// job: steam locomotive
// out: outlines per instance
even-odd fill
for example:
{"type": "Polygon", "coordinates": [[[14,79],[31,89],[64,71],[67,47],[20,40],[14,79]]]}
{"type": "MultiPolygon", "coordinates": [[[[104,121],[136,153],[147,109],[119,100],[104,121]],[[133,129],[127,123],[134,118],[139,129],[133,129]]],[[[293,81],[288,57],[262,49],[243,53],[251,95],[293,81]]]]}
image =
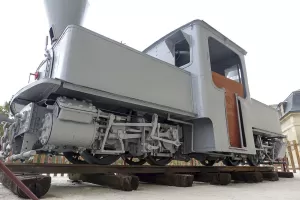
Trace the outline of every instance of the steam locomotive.
{"type": "Polygon", "coordinates": [[[130,165],[141,165],[147,162],[151,165],[166,165],[172,160],[188,161],[192,158],[199,160],[203,165],[210,166],[221,160],[226,166],[234,166],[244,163],[254,166],[261,164],[271,164],[283,158],[286,146],[281,130],[276,110],[252,98],[250,94],[244,57],[247,52],[202,20],[195,20],[184,25],[166,35],[141,52],[80,26],[83,22],[87,0],[44,0],[50,26],[49,34],[51,45],[45,49],[45,57],[34,74],[34,80],[16,93],[10,101],[10,108],[15,120],[4,120],[5,133],[1,140],[1,159],[25,160],[36,154],[45,153],[56,155],[61,153],[72,163],[110,165],[121,157],[130,165]]]}

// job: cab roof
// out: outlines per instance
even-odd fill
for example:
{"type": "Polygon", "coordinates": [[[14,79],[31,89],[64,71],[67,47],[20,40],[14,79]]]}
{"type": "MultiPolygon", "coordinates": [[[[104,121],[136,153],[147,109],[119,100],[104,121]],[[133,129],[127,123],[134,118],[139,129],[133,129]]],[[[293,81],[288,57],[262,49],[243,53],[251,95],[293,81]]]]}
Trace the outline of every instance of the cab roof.
{"type": "Polygon", "coordinates": [[[174,30],[168,34],[158,40],[145,49],[143,52],[146,53],[155,46],[166,39],[167,38],[175,33],[179,30],[181,30],[189,26],[194,25],[199,25],[205,28],[214,34],[218,37],[222,39],[227,40],[227,42],[228,44],[236,49],[244,55],[248,54],[247,53],[244,49],[239,46],[225,36],[215,29],[208,24],[204,21],[202,20],[196,19],[174,30]]]}

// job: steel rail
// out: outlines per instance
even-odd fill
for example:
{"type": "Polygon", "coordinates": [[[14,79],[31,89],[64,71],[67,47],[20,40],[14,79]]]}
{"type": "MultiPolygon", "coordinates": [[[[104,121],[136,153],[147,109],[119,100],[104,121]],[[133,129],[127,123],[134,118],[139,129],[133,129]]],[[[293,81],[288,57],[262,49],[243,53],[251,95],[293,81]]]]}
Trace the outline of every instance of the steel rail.
{"type": "Polygon", "coordinates": [[[108,165],[91,165],[69,164],[5,164],[9,169],[14,172],[31,173],[82,173],[86,174],[101,173],[118,173],[131,174],[154,173],[190,173],[190,174],[203,172],[207,173],[226,172],[267,172],[274,171],[274,167],[270,166],[266,167],[261,167],[239,166],[232,167],[224,166],[215,166],[211,167],[203,166],[151,166],[147,165],[137,166],[108,165]]]}

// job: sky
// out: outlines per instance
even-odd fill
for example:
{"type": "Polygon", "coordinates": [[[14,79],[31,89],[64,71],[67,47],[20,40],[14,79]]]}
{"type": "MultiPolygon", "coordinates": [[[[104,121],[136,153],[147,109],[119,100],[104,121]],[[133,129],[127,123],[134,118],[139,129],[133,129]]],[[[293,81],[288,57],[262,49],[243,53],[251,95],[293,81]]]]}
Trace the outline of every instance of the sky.
{"type": "MultiPolygon", "coordinates": [[[[89,6],[83,26],[91,30],[141,51],[161,37],[182,25],[196,19],[202,19],[248,52],[245,58],[251,97],[267,104],[275,104],[284,100],[291,92],[300,88],[299,75],[300,77],[300,63],[298,59],[300,55],[300,28],[299,24],[300,16],[299,8],[300,2],[296,0],[263,0],[180,0],[111,0],[107,1],[97,0],[89,0],[89,6]]],[[[44,57],[45,38],[49,28],[42,0],[1,0],[0,5],[0,36],[1,40],[0,47],[0,67],[1,71],[0,86],[0,105],[5,101],[9,101],[12,95],[27,84],[30,73],[34,72],[44,57]]]]}

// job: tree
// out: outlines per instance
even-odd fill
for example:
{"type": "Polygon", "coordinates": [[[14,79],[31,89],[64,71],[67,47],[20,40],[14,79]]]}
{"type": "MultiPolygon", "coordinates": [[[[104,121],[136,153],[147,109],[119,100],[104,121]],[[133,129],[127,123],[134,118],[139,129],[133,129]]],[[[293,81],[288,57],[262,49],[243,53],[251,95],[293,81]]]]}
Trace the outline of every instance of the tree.
{"type": "MultiPolygon", "coordinates": [[[[6,115],[8,117],[10,112],[9,107],[9,103],[7,102],[5,102],[3,106],[0,106],[0,113],[6,115]]],[[[0,124],[0,136],[4,135],[3,134],[3,126],[4,125],[0,124]]]]}

